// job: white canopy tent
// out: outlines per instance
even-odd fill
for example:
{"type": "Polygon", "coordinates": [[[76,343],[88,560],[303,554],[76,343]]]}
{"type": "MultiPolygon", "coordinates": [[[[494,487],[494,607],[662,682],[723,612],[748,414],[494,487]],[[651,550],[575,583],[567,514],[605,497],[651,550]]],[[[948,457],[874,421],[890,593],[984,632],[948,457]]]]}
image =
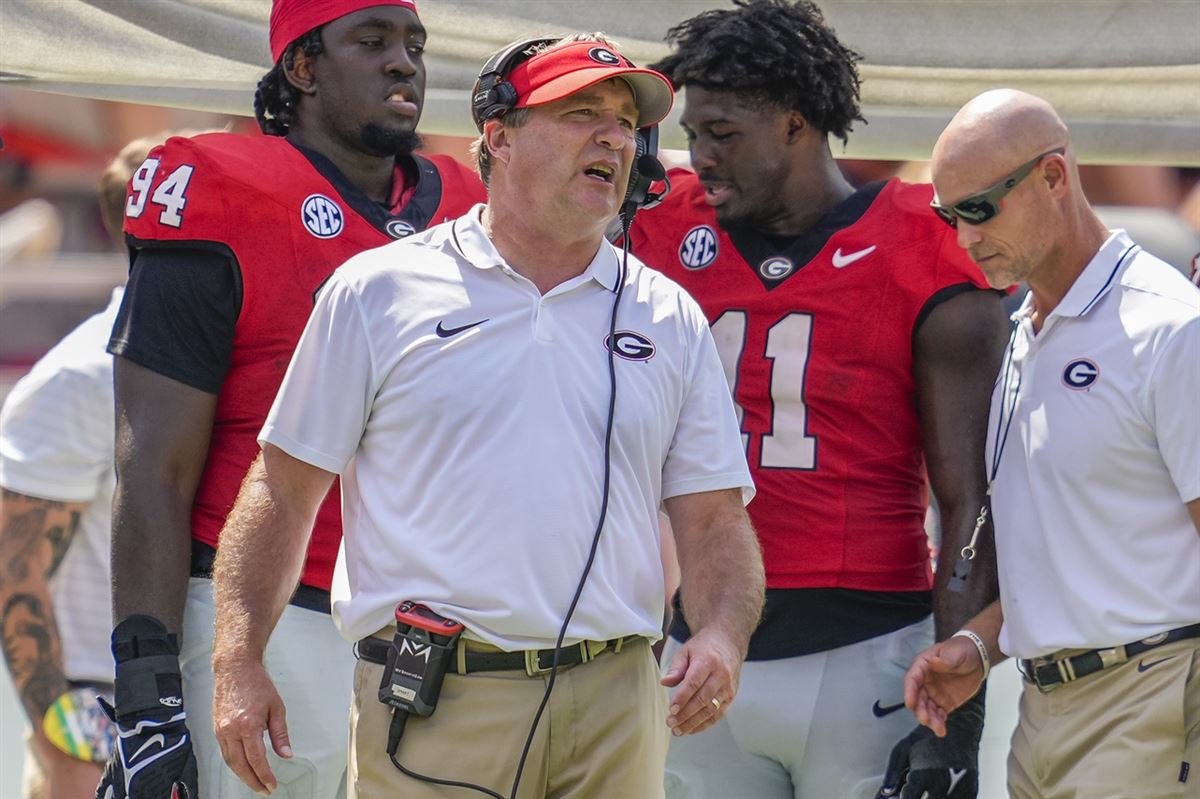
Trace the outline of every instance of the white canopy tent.
{"type": "MultiPolygon", "coordinates": [[[[1002,85],[1027,89],[1055,103],[1072,127],[1082,160],[1093,163],[1154,163],[1200,166],[1200,0],[880,0],[823,0],[821,5],[843,41],[863,54],[863,98],[869,125],[857,128],[844,151],[837,142],[834,152],[856,158],[923,159],[953,111],[977,92],[1002,85]]],[[[270,65],[265,34],[270,0],[3,0],[0,4],[0,83],[73,95],[249,115],[253,86],[270,65]]],[[[472,135],[467,98],[477,68],[492,51],[517,38],[577,30],[602,30],[620,42],[635,61],[650,62],[667,52],[662,37],[672,24],[702,10],[727,4],[711,0],[422,0],[420,14],[430,31],[428,91],[422,129],[432,133],[472,135]]],[[[663,127],[665,146],[683,146],[677,127],[670,119],[663,127]]]]}

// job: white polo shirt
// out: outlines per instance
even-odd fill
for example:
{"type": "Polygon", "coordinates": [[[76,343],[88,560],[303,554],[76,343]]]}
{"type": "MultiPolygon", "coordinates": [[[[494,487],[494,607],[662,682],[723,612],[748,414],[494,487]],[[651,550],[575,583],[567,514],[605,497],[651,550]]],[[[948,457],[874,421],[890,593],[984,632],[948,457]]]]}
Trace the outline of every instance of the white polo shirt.
{"type": "Polygon", "coordinates": [[[1095,648],[1123,644],[1200,621],[1200,537],[1184,504],[1200,496],[1200,291],[1169,265],[1145,252],[1118,229],[1106,241],[1035,336],[1031,323],[1032,297],[1014,316],[1018,323],[993,394],[987,452],[988,470],[999,456],[992,497],[1004,624],[999,639],[1003,652],[1026,659],[1066,648],[1095,648]]]}
{"type": "MultiPolygon", "coordinates": [[[[620,254],[605,241],[584,273],[543,294],[504,262],[481,227],[481,204],[461,218],[355,257],[338,269],[323,289],[260,437],[297,458],[342,476],[345,581],[334,580],[333,615],[344,637],[354,641],[391,624],[396,603],[410,598],[464,623],[471,635],[509,650],[552,647],[583,570],[601,509],[605,434],[610,391],[606,341],[620,254]]],[[[675,283],[630,257],[617,323],[617,392],[609,505],[596,559],[568,631],[567,642],[630,635],[660,636],[663,587],[656,513],[663,498],[740,486],[747,502],[752,491],[734,408],[705,318],[696,303],[675,283]]]]}
{"type": "Polygon", "coordinates": [[[110,581],[111,511],[115,483],[114,464],[113,366],[106,347],[124,290],[117,288],[104,311],[89,318],[58,343],[13,387],[0,411],[0,487],[31,497],[67,502],[86,502],[76,533],[48,585],[61,644],[64,673],[69,680],[110,683],[114,678],[109,636],[112,627],[110,581]]]}

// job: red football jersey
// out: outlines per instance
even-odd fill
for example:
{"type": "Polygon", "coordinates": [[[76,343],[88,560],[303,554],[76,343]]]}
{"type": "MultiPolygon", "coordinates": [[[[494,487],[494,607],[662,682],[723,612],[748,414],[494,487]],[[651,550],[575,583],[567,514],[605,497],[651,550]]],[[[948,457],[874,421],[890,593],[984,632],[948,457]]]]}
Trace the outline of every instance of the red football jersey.
{"type": "Polygon", "coordinates": [[[671,173],[674,189],[661,206],[638,215],[630,237],[632,253],[678,281],[697,299],[707,314],[737,406],[757,494],[748,509],[762,544],[769,588],[829,587],[890,591],[929,590],[932,578],[923,523],[927,502],[924,467],[913,371],[913,336],[921,317],[940,299],[961,290],[987,286],[983,276],[956,243],[954,233],[929,210],[932,187],[891,181],[863,188],[835,208],[802,237],[782,241],[746,232],[722,230],[697,178],[680,169],[671,173]]]}
{"type": "MultiPolygon", "coordinates": [[[[322,156],[303,152],[277,136],[250,137],[219,133],[172,139],[154,150],[130,180],[125,229],[133,247],[169,246],[173,243],[216,248],[236,259],[242,285],[242,306],[236,325],[230,364],[218,397],[208,458],[194,501],[191,520],[193,537],[213,547],[247,470],[259,451],[257,439],[313,305],[314,293],[337,266],[359,252],[459,216],[487,196],[475,174],[447,156],[414,156],[420,178],[396,181],[399,190],[390,212],[358,191],[322,156]]],[[[341,535],[340,498],[336,485],[320,508],[300,582],[328,591],[341,535]]]]}

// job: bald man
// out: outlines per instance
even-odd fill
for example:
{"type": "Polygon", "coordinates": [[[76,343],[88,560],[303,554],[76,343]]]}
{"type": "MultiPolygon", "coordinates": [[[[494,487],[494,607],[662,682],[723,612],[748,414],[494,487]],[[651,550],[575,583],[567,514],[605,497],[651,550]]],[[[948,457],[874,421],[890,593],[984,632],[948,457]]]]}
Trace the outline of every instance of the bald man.
{"type": "Polygon", "coordinates": [[[1008,768],[1010,796],[1081,799],[1196,796],[1200,790],[1200,419],[1194,403],[1200,392],[1200,290],[1167,264],[1140,249],[1122,230],[1107,231],[1082,193],[1068,129],[1048,102],[1021,92],[1000,89],[980,95],[960,110],[938,140],[933,155],[934,211],[946,221],[995,288],[1025,281],[1031,290],[1019,312],[992,397],[987,453],[1001,597],[954,636],[918,655],[905,679],[906,702],[921,722],[944,735],[946,714],[974,695],[992,663],[1014,656],[1026,680],[1008,768]]]}

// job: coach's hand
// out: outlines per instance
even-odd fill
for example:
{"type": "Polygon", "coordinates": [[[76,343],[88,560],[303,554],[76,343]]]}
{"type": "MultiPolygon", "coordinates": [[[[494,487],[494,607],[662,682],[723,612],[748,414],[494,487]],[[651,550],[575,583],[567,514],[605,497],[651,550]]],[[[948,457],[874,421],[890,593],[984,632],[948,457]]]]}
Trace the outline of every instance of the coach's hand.
{"type": "Polygon", "coordinates": [[[920,723],[930,728],[938,736],[947,735],[947,716],[982,691],[983,665],[976,647],[967,638],[955,636],[937,643],[917,655],[905,676],[904,683],[905,703],[920,723]]]}
{"type": "Polygon", "coordinates": [[[96,791],[96,799],[198,799],[198,772],[183,705],[177,641],[158,620],[150,616],[134,615],[122,621],[112,632],[112,645],[115,661],[115,707],[100,697],[101,708],[117,726],[118,738],[96,791]]]}
{"type": "Polygon", "coordinates": [[[895,746],[891,752],[882,787],[876,799],[975,799],[979,789],[978,752],[984,719],[985,691],[981,690],[975,696],[951,714],[946,721],[946,736],[938,737],[930,728],[919,725],[895,746]]]}
{"type": "Polygon", "coordinates": [[[271,793],[278,785],[268,762],[263,733],[268,732],[275,754],[288,760],[292,755],[287,729],[284,703],[261,662],[256,660],[240,660],[232,663],[214,663],[214,731],[224,760],[246,785],[258,793],[271,793]]]}
{"type": "Polygon", "coordinates": [[[706,627],[695,633],[674,655],[660,684],[677,689],[672,692],[667,723],[674,735],[685,735],[703,731],[720,719],[736,696],[743,654],[730,638],[716,629],[706,627]]]}

